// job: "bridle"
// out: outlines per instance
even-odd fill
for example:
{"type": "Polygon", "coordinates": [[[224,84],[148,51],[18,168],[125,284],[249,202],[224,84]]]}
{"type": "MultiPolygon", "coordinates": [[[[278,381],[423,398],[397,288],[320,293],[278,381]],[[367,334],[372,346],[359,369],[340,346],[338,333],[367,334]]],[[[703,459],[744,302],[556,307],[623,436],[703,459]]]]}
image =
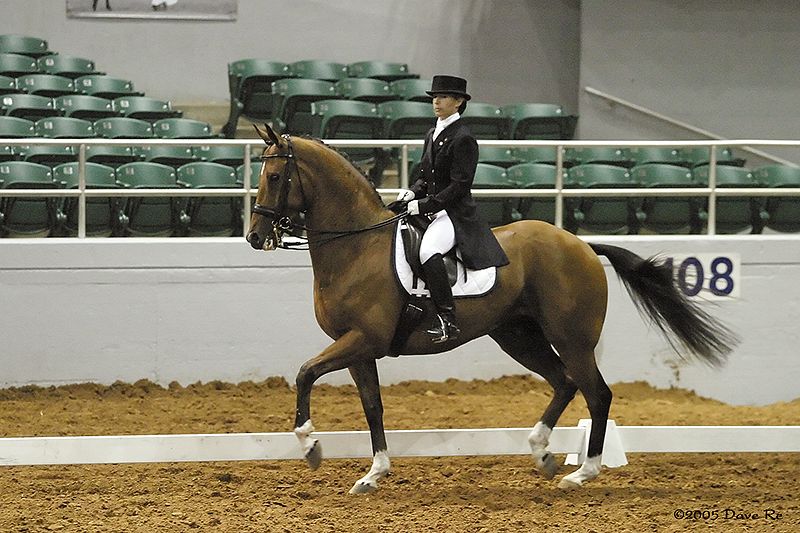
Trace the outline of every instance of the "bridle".
{"type": "Polygon", "coordinates": [[[283,159],[287,161],[279,178],[278,202],[273,209],[256,202],[252,207],[251,212],[265,217],[272,221],[272,233],[267,239],[267,249],[272,250],[276,248],[289,249],[306,249],[311,244],[325,244],[336,239],[369,231],[390,225],[409,216],[407,211],[402,212],[388,219],[366,227],[352,230],[334,230],[314,229],[294,221],[287,213],[288,198],[293,180],[291,176],[295,175],[304,201],[306,197],[300,174],[300,169],[295,156],[291,138],[287,133],[281,136],[287,143],[287,152],[263,155],[259,158],[264,162],[271,159],[283,159]],[[283,236],[293,230],[301,230],[309,234],[315,234],[319,237],[314,239],[306,238],[297,242],[285,242],[283,236]]]}

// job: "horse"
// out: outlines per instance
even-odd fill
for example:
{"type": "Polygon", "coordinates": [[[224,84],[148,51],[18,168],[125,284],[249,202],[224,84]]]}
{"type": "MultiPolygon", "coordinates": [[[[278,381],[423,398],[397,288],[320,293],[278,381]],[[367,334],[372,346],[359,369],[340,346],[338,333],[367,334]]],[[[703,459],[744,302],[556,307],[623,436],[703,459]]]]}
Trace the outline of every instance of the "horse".
{"type": "MultiPolygon", "coordinates": [[[[492,229],[511,262],[496,271],[496,286],[483,297],[456,299],[456,312],[461,330],[459,338],[436,345],[422,328],[410,334],[399,355],[438,354],[486,334],[522,366],[544,378],[554,390],[553,397],[527,438],[536,468],[547,480],[554,477],[559,466],[547,447],[551,431],[579,389],[585,398],[592,421],[586,459],[578,469],[562,478],[558,486],[565,489],[581,487],[601,472],[601,457],[612,393],[598,369],[594,351],[600,337],[607,309],[607,279],[599,256],[606,256],[642,315],[657,326],[680,356],[720,366],[739,340],[733,332],[677,290],[670,265],[656,258],[644,259],[624,248],[602,244],[589,244],[573,234],[545,222],[526,219],[492,229]]],[[[371,182],[340,153],[316,139],[277,134],[268,125],[256,131],[265,142],[257,194],[246,239],[255,250],[272,250],[286,246],[283,237],[294,228],[306,231],[313,272],[314,311],[318,324],[334,342],[300,367],[296,379],[296,407],[294,431],[310,469],[318,468],[323,457],[311,418],[311,389],[318,377],[346,368],[356,384],[370,433],[374,461],[369,471],[352,486],[350,494],[372,493],[390,470],[376,361],[387,356],[406,299],[393,273],[392,255],[395,226],[402,217],[386,207],[371,182]],[[302,213],[305,223],[296,222],[302,213]]]]}

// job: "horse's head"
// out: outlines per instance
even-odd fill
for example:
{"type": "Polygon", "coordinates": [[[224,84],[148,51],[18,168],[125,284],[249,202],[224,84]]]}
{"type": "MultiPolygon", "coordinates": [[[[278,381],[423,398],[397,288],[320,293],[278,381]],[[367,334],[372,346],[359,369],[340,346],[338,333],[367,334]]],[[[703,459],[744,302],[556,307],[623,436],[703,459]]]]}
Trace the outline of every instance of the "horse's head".
{"type": "Polygon", "coordinates": [[[262,165],[259,177],[259,188],[252,211],[250,230],[245,238],[254,249],[272,250],[279,246],[282,233],[291,230],[293,223],[291,219],[305,208],[299,171],[298,162],[295,157],[294,149],[291,138],[287,135],[280,137],[267,124],[264,131],[256,127],[259,136],[267,143],[261,157],[262,165]]]}

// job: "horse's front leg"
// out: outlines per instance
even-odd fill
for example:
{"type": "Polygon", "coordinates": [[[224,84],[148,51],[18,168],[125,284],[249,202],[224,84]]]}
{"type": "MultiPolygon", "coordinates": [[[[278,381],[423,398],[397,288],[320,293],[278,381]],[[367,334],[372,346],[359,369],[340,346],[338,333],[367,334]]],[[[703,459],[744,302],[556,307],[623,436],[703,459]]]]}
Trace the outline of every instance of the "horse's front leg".
{"type": "Polygon", "coordinates": [[[373,464],[367,475],[358,480],[350,490],[350,494],[361,494],[374,492],[378,487],[378,481],[390,473],[390,460],[388,455],[383,422],[383,410],[376,361],[370,360],[351,366],[349,370],[357,386],[370,431],[373,454],[373,464]]]}
{"type": "Polygon", "coordinates": [[[296,393],[297,399],[295,427],[294,432],[300,442],[306,460],[311,469],[318,468],[322,460],[322,450],[318,440],[310,436],[314,430],[310,414],[310,399],[312,387],[316,380],[327,373],[349,367],[359,362],[366,350],[366,343],[362,334],[351,330],[338,339],[317,356],[302,365],[296,379],[296,393]]]}

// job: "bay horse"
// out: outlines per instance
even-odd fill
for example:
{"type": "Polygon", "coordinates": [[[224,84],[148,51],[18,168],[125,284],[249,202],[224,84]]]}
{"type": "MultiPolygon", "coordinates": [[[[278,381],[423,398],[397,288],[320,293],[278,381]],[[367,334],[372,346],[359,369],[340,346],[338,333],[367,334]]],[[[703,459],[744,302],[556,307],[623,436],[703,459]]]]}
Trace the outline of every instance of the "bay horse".
{"type": "MultiPolygon", "coordinates": [[[[495,288],[482,297],[455,300],[461,334],[457,340],[435,345],[422,328],[410,335],[400,355],[440,353],[487,334],[510,356],[553,386],[554,396],[528,437],[536,467],[548,480],[556,474],[558,464],[547,448],[552,429],[578,390],[583,394],[592,420],[587,456],[583,465],[560,480],[559,488],[576,488],[598,476],[612,393],[598,369],[594,352],[602,331],[607,305],[607,280],[599,255],[607,257],[641,313],[659,327],[675,349],[713,365],[721,365],[738,340],[731,331],[676,289],[671,268],[660,260],[642,258],[624,248],[600,244],[589,244],[568,232],[542,221],[526,220],[492,229],[511,262],[497,271],[495,288]]],[[[257,250],[271,250],[281,245],[284,233],[299,226],[306,230],[313,271],[314,311],[320,327],[335,342],[302,365],[296,377],[296,405],[295,432],[309,466],[315,470],[322,462],[322,448],[313,435],[310,404],[311,388],[318,378],[335,370],[348,369],[356,385],[370,431],[373,454],[372,468],[349,491],[356,494],[373,492],[390,470],[376,360],[387,356],[405,298],[392,270],[393,235],[399,216],[385,206],[371,183],[343,156],[318,140],[278,135],[268,126],[256,130],[265,142],[258,191],[246,240],[257,250]],[[296,221],[301,212],[306,216],[303,226],[296,221]]]]}

